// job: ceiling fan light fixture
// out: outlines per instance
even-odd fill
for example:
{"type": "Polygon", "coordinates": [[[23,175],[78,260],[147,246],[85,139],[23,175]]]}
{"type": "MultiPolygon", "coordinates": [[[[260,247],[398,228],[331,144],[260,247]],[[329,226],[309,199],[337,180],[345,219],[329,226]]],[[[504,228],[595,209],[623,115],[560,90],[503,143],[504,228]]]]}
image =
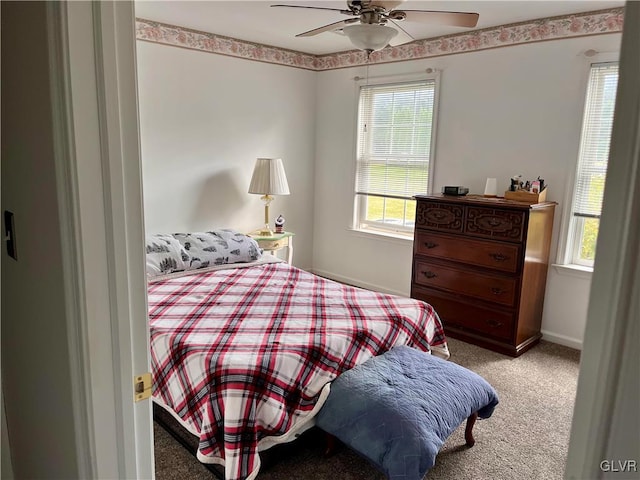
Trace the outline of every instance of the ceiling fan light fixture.
{"type": "Polygon", "coordinates": [[[361,24],[356,25],[350,25],[343,28],[344,33],[357,48],[369,52],[381,50],[386,47],[391,39],[398,34],[397,30],[383,25],[361,24]]]}

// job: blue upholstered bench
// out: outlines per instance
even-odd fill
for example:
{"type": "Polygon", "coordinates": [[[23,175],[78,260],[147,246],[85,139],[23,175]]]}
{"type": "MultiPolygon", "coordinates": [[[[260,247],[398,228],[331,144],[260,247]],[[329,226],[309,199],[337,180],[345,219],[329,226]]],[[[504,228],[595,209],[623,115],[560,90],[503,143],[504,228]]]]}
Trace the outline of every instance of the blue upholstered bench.
{"type": "Polygon", "coordinates": [[[449,435],[466,419],[465,439],[468,446],[474,446],[472,431],[476,418],[489,418],[498,402],[497,392],[482,377],[463,367],[409,347],[399,346],[340,375],[332,384],[329,396],[316,419],[317,426],[368,459],[390,479],[399,480],[422,480],[427,471],[434,465],[437,453],[449,435]]]}

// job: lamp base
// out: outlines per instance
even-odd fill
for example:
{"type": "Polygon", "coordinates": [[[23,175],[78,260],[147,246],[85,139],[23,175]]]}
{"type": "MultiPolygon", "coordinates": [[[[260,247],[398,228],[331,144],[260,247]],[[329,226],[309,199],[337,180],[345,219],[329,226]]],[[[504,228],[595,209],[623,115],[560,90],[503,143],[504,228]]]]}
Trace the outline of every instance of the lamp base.
{"type": "Polygon", "coordinates": [[[266,237],[270,237],[274,235],[274,231],[270,229],[269,225],[265,224],[261,229],[256,230],[255,234],[259,236],[266,237]]]}

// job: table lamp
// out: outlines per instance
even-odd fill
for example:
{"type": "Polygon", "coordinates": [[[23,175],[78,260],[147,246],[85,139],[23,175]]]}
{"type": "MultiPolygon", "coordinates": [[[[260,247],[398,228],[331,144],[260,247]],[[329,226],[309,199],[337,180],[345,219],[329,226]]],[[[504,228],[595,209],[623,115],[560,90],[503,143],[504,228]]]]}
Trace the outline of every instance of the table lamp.
{"type": "Polygon", "coordinates": [[[270,204],[273,200],[273,195],[286,195],[290,194],[286,176],[281,158],[274,159],[268,158],[257,158],[249,188],[248,193],[262,195],[261,200],[265,201],[264,221],[265,225],[258,233],[262,236],[272,236],[274,232],[270,229],[269,222],[269,208],[270,204]]]}

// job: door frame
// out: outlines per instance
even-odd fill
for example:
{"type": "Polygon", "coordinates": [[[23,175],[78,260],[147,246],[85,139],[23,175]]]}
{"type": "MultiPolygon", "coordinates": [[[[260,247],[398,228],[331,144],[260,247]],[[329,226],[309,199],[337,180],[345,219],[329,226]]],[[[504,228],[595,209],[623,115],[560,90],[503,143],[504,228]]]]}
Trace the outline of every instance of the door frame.
{"type": "MultiPolygon", "coordinates": [[[[48,4],[53,78],[52,87],[58,102],[55,115],[57,147],[56,162],[65,250],[66,301],[69,309],[69,346],[71,357],[80,469],[83,478],[154,478],[151,402],[133,403],[133,376],[149,368],[148,335],[144,265],[144,233],[136,81],[136,61],[135,16],[132,2],[97,2],[52,2],[48,4]]],[[[566,474],[569,479],[594,475],[598,460],[605,458],[612,438],[603,428],[615,415],[614,407],[621,376],[610,374],[623,364],[629,345],[623,339],[634,309],[627,308],[633,292],[619,283],[630,275],[633,267],[624,265],[625,255],[633,250],[628,241],[637,235],[638,221],[631,221],[631,199],[637,199],[640,186],[628,179],[624,188],[606,189],[599,252],[595,270],[566,474]],[[606,324],[600,314],[604,308],[613,313],[606,324]]],[[[611,153],[620,155],[609,166],[610,180],[621,174],[638,171],[638,156],[623,159],[638,142],[637,95],[635,103],[618,101],[618,108],[634,117],[635,138],[629,126],[626,136],[615,126],[611,153]]],[[[627,3],[621,62],[633,64],[632,51],[637,51],[637,34],[626,33],[640,28],[640,4],[627,3]]],[[[622,79],[632,69],[621,68],[621,91],[626,93],[633,79],[622,79]]]]}
{"type": "Polygon", "coordinates": [[[138,122],[135,22],[133,2],[103,1],[99,2],[47,2],[47,11],[55,149],[56,177],[62,235],[66,303],[69,314],[67,319],[79,472],[81,478],[154,478],[152,413],[150,400],[134,403],[134,377],[150,370],[147,312],[142,185],[138,122]]]}

